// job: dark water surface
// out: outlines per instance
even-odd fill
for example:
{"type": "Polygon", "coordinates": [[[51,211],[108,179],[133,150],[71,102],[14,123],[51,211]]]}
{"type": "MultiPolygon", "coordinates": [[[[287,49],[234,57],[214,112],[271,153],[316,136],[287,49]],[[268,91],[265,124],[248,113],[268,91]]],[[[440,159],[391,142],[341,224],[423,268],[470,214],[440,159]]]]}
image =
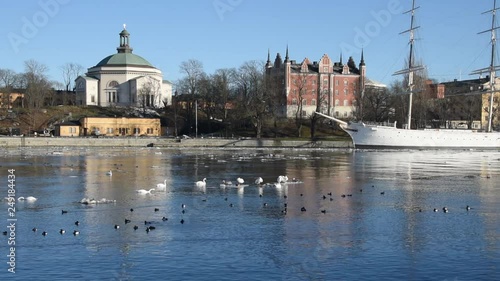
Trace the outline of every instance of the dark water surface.
{"type": "MultiPolygon", "coordinates": [[[[8,196],[8,169],[15,169],[16,196],[35,196],[36,202],[16,201],[16,227],[15,234],[16,274],[8,273],[9,234],[0,236],[0,280],[390,280],[496,280],[500,274],[500,153],[471,151],[353,151],[317,150],[221,150],[217,149],[173,150],[151,148],[145,149],[80,149],[58,148],[24,149],[0,150],[0,187],[2,198],[8,196]],[[279,187],[254,185],[255,178],[262,177],[265,183],[274,183],[280,174],[299,180],[279,187]],[[116,203],[84,205],[78,202],[84,198],[116,200],[116,203]],[[166,190],[140,195],[135,190],[154,188],[166,179],[166,190]],[[221,180],[230,180],[235,184],[238,177],[245,179],[244,187],[229,186],[221,188],[221,180]],[[195,182],[207,177],[206,188],[195,187],[195,182]],[[157,228],[147,232],[147,225],[157,228]],[[76,236],[72,234],[75,229],[81,233],[76,236]],[[105,175],[111,169],[113,176],[105,175]]],[[[0,212],[4,226],[2,231],[8,230],[8,204],[4,200],[0,212]]]]}

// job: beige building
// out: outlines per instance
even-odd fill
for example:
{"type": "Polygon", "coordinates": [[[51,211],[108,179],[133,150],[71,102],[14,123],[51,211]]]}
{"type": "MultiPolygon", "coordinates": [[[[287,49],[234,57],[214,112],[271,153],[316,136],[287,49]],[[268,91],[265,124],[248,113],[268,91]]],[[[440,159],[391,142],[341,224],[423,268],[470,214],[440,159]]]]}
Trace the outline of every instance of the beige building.
{"type": "Polygon", "coordinates": [[[69,121],[59,124],[58,123],[55,127],[54,135],[56,136],[67,137],[75,137],[80,136],[81,128],[80,122],[76,121],[69,121]]]}
{"type": "Polygon", "coordinates": [[[164,103],[171,104],[172,94],[172,83],[163,79],[162,72],[141,56],[132,53],[133,49],[130,46],[130,33],[126,30],[124,25],[124,29],[120,33],[120,44],[117,49],[117,53],[106,57],[94,66],[88,69],[86,74],[78,77],[75,81],[77,98],[76,105],[94,105],[106,107],[113,106],[162,107],[164,103]]]}
{"type": "Polygon", "coordinates": [[[19,99],[21,102],[24,97],[24,94],[20,93],[9,93],[11,94],[1,93],[0,91],[0,108],[12,109],[15,102],[19,99]]]}
{"type": "Polygon", "coordinates": [[[160,136],[161,132],[160,118],[130,118],[120,117],[116,118],[110,117],[85,117],[80,119],[81,129],[81,135],[84,136],[96,135],[105,136],[160,136]]]}

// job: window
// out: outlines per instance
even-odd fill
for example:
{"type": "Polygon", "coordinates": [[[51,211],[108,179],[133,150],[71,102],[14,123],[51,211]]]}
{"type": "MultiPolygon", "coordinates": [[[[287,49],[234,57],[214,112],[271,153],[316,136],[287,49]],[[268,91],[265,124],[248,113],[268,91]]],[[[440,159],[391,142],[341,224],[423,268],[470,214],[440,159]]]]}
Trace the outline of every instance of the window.
{"type": "Polygon", "coordinates": [[[304,109],[302,112],[302,116],[305,117],[307,116],[307,113],[304,109]]]}
{"type": "Polygon", "coordinates": [[[344,80],[344,86],[347,86],[348,85],[348,81],[346,80],[344,80]]]}
{"type": "Polygon", "coordinates": [[[94,103],[95,103],[95,97],[93,94],[91,97],[91,102],[94,103]]]}
{"type": "Polygon", "coordinates": [[[76,128],[74,127],[70,127],[69,129],[69,133],[74,134],[72,133],[76,133],[76,128]]]}
{"type": "Polygon", "coordinates": [[[347,95],[348,94],[348,90],[346,89],[344,89],[344,95],[347,95]]]}
{"type": "Polygon", "coordinates": [[[113,88],[118,86],[120,84],[116,81],[110,81],[108,84],[108,88],[113,88]]]}
{"type": "Polygon", "coordinates": [[[339,106],[340,102],[337,98],[335,101],[335,106],[339,106]]]}
{"type": "Polygon", "coordinates": [[[305,106],[307,105],[307,100],[305,99],[302,100],[302,105],[305,106]]]}
{"type": "Polygon", "coordinates": [[[337,86],[339,85],[339,81],[337,79],[335,82],[336,87],[337,86]]]}
{"type": "Polygon", "coordinates": [[[337,90],[335,90],[335,95],[339,96],[337,95],[339,95],[339,91],[337,90]]]}
{"type": "Polygon", "coordinates": [[[312,89],[311,92],[312,95],[315,95],[316,94],[316,90],[314,89],[312,89]]]}
{"type": "Polygon", "coordinates": [[[317,100],[313,99],[312,98],[311,103],[312,106],[316,106],[316,101],[317,100]]]}
{"type": "Polygon", "coordinates": [[[153,129],[151,128],[147,128],[147,134],[153,134],[153,129]]]}
{"type": "Polygon", "coordinates": [[[344,100],[344,106],[348,106],[348,100],[344,100]]]}
{"type": "Polygon", "coordinates": [[[113,128],[107,128],[107,134],[113,134],[113,128]]]}
{"type": "Polygon", "coordinates": [[[328,84],[328,79],[324,79],[323,81],[323,85],[327,86],[328,84]]]}
{"type": "Polygon", "coordinates": [[[312,85],[316,85],[316,80],[312,80],[312,85]]]}
{"type": "Polygon", "coordinates": [[[297,105],[297,100],[296,99],[292,99],[292,105],[297,105]]]}
{"type": "Polygon", "coordinates": [[[323,72],[328,72],[328,67],[326,66],[323,67],[323,72]]]}
{"type": "Polygon", "coordinates": [[[136,135],[140,134],[140,128],[134,128],[134,134],[138,134],[136,135]]]}

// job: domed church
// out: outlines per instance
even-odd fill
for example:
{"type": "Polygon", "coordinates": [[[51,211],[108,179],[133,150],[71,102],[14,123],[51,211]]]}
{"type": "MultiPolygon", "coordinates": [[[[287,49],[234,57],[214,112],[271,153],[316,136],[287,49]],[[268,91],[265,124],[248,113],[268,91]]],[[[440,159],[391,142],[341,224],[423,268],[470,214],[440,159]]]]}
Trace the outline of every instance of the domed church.
{"type": "Polygon", "coordinates": [[[161,107],[165,104],[171,104],[172,94],[172,85],[169,81],[163,80],[162,72],[141,56],[132,53],[133,49],[130,46],[130,35],[125,26],[119,34],[120,38],[120,44],[117,49],[117,53],[106,57],[89,69],[86,74],[78,77],[75,81],[77,98],[77,104],[82,105],[94,105],[106,107],[113,106],[161,107]]]}

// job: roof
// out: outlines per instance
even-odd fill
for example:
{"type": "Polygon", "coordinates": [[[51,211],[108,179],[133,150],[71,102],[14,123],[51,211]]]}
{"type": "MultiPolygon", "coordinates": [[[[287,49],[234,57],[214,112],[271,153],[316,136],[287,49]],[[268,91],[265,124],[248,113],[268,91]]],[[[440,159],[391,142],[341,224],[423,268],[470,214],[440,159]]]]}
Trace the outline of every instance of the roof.
{"type": "Polygon", "coordinates": [[[145,67],[154,68],[154,66],[145,59],[140,56],[130,53],[117,53],[112,55],[108,56],[99,62],[95,67],[106,66],[126,66],[128,65],[145,67]]]}
{"type": "Polygon", "coordinates": [[[74,120],[75,121],[68,121],[58,124],[55,125],[57,126],[79,126],[82,124],[78,121],[74,120]]]}

